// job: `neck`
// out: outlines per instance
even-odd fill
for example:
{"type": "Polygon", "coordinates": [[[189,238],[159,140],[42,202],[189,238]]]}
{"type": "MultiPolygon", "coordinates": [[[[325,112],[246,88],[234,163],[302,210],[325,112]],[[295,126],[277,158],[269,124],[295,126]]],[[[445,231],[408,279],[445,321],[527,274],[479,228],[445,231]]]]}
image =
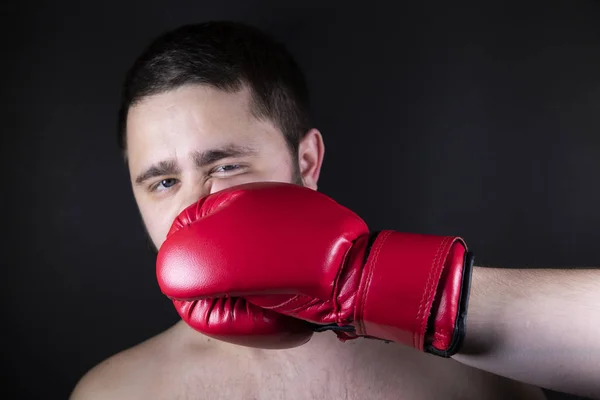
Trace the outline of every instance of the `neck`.
{"type": "Polygon", "coordinates": [[[191,351],[198,350],[214,352],[219,354],[268,361],[278,364],[289,363],[310,365],[321,364],[349,365],[358,362],[368,362],[371,358],[374,363],[381,365],[387,364],[386,360],[393,362],[403,357],[399,352],[413,352],[414,350],[391,344],[387,344],[377,340],[363,339],[358,339],[341,342],[332,332],[326,332],[314,334],[309,342],[301,346],[282,350],[269,350],[246,347],[232,344],[214,339],[194,330],[181,320],[174,328],[178,331],[178,339],[191,351]]]}

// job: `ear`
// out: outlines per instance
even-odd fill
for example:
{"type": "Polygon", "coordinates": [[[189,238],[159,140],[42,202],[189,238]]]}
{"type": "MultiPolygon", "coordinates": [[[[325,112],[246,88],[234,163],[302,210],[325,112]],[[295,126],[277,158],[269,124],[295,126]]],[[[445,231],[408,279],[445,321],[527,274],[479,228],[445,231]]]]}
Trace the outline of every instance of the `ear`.
{"type": "Polygon", "coordinates": [[[300,173],[304,186],[305,186],[317,191],[317,185],[321,168],[323,162],[325,149],[323,139],[321,133],[316,129],[312,129],[307,132],[299,144],[298,151],[298,160],[300,173]]]}

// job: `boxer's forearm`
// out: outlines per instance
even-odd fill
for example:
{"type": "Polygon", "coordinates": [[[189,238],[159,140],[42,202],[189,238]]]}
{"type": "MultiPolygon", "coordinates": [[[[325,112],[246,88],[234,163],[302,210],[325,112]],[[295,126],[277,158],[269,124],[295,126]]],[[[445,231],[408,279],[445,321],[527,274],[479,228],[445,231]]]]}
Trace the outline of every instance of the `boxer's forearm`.
{"type": "Polygon", "coordinates": [[[473,277],[467,322],[467,332],[462,351],[453,358],[465,364],[516,380],[559,391],[600,399],[600,269],[572,269],[568,270],[534,269],[500,269],[476,267],[473,272],[473,277]]]}

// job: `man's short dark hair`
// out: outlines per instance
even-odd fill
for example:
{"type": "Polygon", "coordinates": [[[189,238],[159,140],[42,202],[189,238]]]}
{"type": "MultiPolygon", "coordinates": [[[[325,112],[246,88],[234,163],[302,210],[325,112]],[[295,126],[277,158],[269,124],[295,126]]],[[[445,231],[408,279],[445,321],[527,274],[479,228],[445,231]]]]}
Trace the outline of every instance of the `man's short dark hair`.
{"type": "Polygon", "coordinates": [[[128,109],[148,96],[165,92],[188,84],[203,84],[228,92],[237,92],[246,86],[250,88],[252,99],[252,112],[258,118],[266,118],[273,122],[283,133],[292,155],[296,157],[299,141],[310,128],[308,88],[303,73],[285,47],[263,31],[243,23],[227,21],[213,21],[192,25],[186,25],[166,33],[155,39],[136,60],[126,76],[118,118],[118,142],[123,152],[127,150],[126,125],[128,109]]]}

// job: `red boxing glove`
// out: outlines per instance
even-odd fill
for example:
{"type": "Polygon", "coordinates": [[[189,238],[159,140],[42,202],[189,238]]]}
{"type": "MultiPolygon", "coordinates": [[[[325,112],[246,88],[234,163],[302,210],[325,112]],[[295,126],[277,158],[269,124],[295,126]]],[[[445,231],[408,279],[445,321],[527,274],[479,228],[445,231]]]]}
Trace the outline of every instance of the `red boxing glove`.
{"type": "MultiPolygon", "coordinates": [[[[287,315],[311,323],[314,330],[334,330],[341,339],[367,337],[400,343],[447,358],[458,351],[464,338],[466,314],[473,258],[462,239],[457,237],[410,234],[388,231],[370,234],[365,222],[356,215],[321,193],[296,185],[277,183],[255,183],[235,187],[210,195],[184,210],[176,220],[158,254],[157,273],[159,284],[164,294],[192,307],[204,304],[205,321],[211,319],[212,309],[205,305],[213,301],[243,301],[247,310],[237,315],[230,310],[219,329],[194,320],[190,325],[208,335],[217,329],[225,339],[238,334],[237,343],[253,346],[264,338],[261,331],[286,333],[287,315]],[[254,332],[254,322],[260,329],[254,332]]],[[[285,347],[285,340],[280,340],[278,347],[285,347]]]]}
{"type": "Polygon", "coordinates": [[[247,302],[244,298],[224,297],[189,301],[173,300],[176,309],[184,321],[193,328],[207,335],[220,340],[236,344],[252,347],[272,349],[288,348],[293,347],[306,343],[311,337],[313,333],[311,326],[304,321],[262,308],[247,302]]]}
{"type": "MultiPolygon", "coordinates": [[[[256,306],[239,297],[212,297],[192,301],[178,300],[176,296],[170,296],[177,311],[184,321],[190,326],[208,336],[224,341],[245,346],[270,349],[289,348],[304,344],[312,337],[313,331],[312,326],[304,321],[256,306]]],[[[193,205],[181,213],[175,220],[167,236],[169,238],[181,229],[185,230],[197,221],[201,213],[195,211],[193,205]]],[[[159,271],[164,264],[159,260],[165,255],[162,244],[158,260],[159,271]]],[[[172,258],[175,253],[170,253],[171,262],[179,262],[172,258]]],[[[181,259],[182,265],[189,261],[181,259]]],[[[194,268],[190,263],[189,267],[194,268]]]]}

